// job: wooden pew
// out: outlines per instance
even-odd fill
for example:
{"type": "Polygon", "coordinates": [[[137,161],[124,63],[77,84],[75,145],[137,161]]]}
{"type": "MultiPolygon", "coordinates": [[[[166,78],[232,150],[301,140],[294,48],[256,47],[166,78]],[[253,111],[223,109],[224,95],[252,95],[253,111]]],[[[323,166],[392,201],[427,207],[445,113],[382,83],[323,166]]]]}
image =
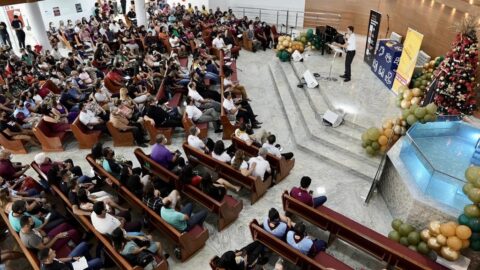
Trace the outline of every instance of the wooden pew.
{"type": "Polygon", "coordinates": [[[221,80],[220,84],[221,104],[221,108],[220,121],[222,125],[223,130],[223,134],[222,139],[225,140],[230,140],[235,131],[238,127],[238,125],[234,124],[233,125],[228,117],[228,114],[223,106],[224,98],[224,69],[223,71],[224,65],[224,52],[220,50],[220,57],[219,55],[220,63],[220,72],[221,80]]]}
{"type": "Polygon", "coordinates": [[[79,148],[82,149],[91,149],[100,139],[101,135],[101,131],[95,130],[91,130],[84,126],[80,121],[78,117],[77,117],[73,123],[71,124],[71,128],[72,132],[79,144],[79,148]]]}
{"type": "Polygon", "coordinates": [[[61,94],[61,91],[59,87],[58,89],[58,86],[50,80],[46,80],[40,87],[41,88],[46,88],[48,89],[55,94],[61,94]]]}
{"type": "Polygon", "coordinates": [[[282,196],[282,201],[283,207],[286,213],[293,214],[307,221],[323,230],[330,231],[328,243],[338,238],[365,252],[382,261],[384,261],[396,269],[415,270],[420,270],[447,269],[428,258],[414,251],[365,226],[360,224],[345,216],[323,205],[315,208],[306,205],[290,196],[286,190],[282,196]]]}
{"type": "Polygon", "coordinates": [[[27,153],[27,149],[26,149],[22,140],[11,140],[7,138],[1,133],[0,134],[0,145],[6,149],[7,150],[14,154],[25,154],[27,153]]]}
{"type": "Polygon", "coordinates": [[[187,114],[185,111],[182,118],[182,123],[185,133],[185,139],[187,139],[190,134],[190,128],[193,126],[197,126],[200,130],[200,134],[197,136],[201,139],[204,139],[208,137],[208,122],[206,123],[198,123],[194,124],[192,120],[188,118],[187,114]]]}
{"type": "Polygon", "coordinates": [[[249,226],[253,240],[258,241],[277,254],[303,270],[323,270],[327,269],[344,270],[353,269],[325,252],[320,252],[313,258],[307,256],[289,245],[285,242],[264,230],[262,226],[254,219],[249,226]]]}
{"type": "Polygon", "coordinates": [[[119,86],[114,84],[106,75],[103,81],[104,83],[104,84],[108,91],[112,94],[118,94],[120,90],[123,86],[119,86]]]}
{"type": "Polygon", "coordinates": [[[168,239],[176,246],[175,249],[179,251],[174,253],[180,261],[185,261],[204,246],[209,234],[207,229],[197,225],[188,232],[180,232],[161,218],[160,215],[151,209],[146,205],[129,190],[124,186],[114,177],[106,171],[98,164],[95,161],[89,154],[86,159],[92,167],[96,174],[103,178],[107,178],[118,190],[119,195],[129,202],[130,204],[143,211],[151,220],[153,225],[163,233],[161,234],[168,239]]]}
{"type": "Polygon", "coordinates": [[[9,233],[15,240],[23,253],[25,257],[31,266],[33,270],[40,270],[40,262],[37,257],[35,252],[29,249],[25,246],[21,240],[19,235],[13,228],[10,224],[9,220],[7,215],[5,214],[3,209],[0,209],[0,214],[3,220],[3,222],[7,225],[9,233]]]}
{"type": "Polygon", "coordinates": [[[205,166],[218,173],[220,178],[221,177],[229,181],[232,181],[241,185],[247,189],[251,191],[251,204],[255,203],[258,199],[262,197],[270,186],[272,181],[271,177],[263,181],[259,178],[255,178],[251,176],[244,176],[240,171],[235,169],[230,165],[226,163],[216,160],[212,157],[190,146],[186,143],[184,143],[183,146],[184,151],[190,163],[195,164],[201,164],[205,166]]]}
{"type": "Polygon", "coordinates": [[[42,119],[32,130],[37,139],[39,140],[42,146],[42,151],[47,152],[64,151],[63,144],[67,136],[67,132],[56,132],[52,131],[47,122],[42,119]]]}
{"type": "MultiPolygon", "coordinates": [[[[67,211],[89,232],[93,233],[96,239],[102,244],[103,248],[108,255],[112,260],[117,265],[119,269],[130,270],[142,270],[143,268],[139,266],[132,266],[113,246],[109,239],[104,235],[100,233],[95,229],[91,223],[90,219],[83,215],[75,215],[73,212],[73,208],[68,198],[57,186],[53,185],[52,188],[57,196],[62,200],[67,211]]],[[[155,270],[168,270],[168,263],[166,259],[160,258],[156,258],[158,264],[155,270]]]]}
{"type": "Polygon", "coordinates": [[[171,140],[174,132],[174,128],[159,128],[155,127],[154,123],[153,123],[149,120],[144,120],[143,123],[145,130],[149,133],[150,141],[149,143],[152,145],[155,144],[157,135],[159,134],[163,134],[166,138],[167,140],[167,144],[171,144],[171,140]]]}
{"type": "MultiPolygon", "coordinates": [[[[276,180],[278,182],[284,179],[289,173],[295,165],[295,159],[287,160],[283,157],[279,158],[271,154],[267,154],[267,160],[270,164],[277,172],[276,180]]],[[[253,156],[257,156],[259,149],[255,146],[251,145],[247,145],[247,143],[240,139],[232,135],[232,142],[235,146],[236,149],[242,150],[249,155],[253,156]]]]}
{"type": "Polygon", "coordinates": [[[179,177],[153,160],[140,149],[138,147],[134,152],[143,170],[159,177],[167,183],[171,183],[180,191],[191,199],[199,203],[205,207],[211,212],[216,214],[218,217],[218,230],[221,231],[238,218],[239,214],[243,208],[243,200],[237,200],[229,195],[225,195],[224,200],[220,202],[215,200],[193,185],[184,185],[180,183],[179,177]]]}
{"type": "Polygon", "coordinates": [[[107,123],[107,127],[109,132],[112,137],[113,141],[113,145],[116,147],[127,146],[133,146],[134,144],[134,140],[133,133],[130,131],[121,131],[113,126],[113,125],[109,120],[107,123]]]}
{"type": "Polygon", "coordinates": [[[242,42],[243,48],[249,51],[253,51],[253,42],[250,40],[249,40],[247,31],[243,32],[242,42]]]}

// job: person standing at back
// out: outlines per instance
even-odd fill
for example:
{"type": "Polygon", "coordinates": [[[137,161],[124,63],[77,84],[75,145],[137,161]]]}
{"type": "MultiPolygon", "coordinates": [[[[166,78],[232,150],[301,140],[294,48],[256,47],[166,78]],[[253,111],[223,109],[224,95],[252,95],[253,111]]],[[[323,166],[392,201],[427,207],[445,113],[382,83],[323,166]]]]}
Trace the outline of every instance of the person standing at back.
{"type": "Polygon", "coordinates": [[[344,75],[339,76],[343,78],[344,78],[344,82],[347,82],[351,80],[351,65],[355,55],[356,51],[356,36],[354,33],[354,27],[352,26],[348,26],[347,31],[346,37],[347,39],[345,44],[340,44],[336,43],[334,44],[345,49],[347,54],[346,53],[345,66],[345,71],[344,75]]]}
{"type": "Polygon", "coordinates": [[[4,21],[0,22],[0,38],[2,42],[2,45],[8,45],[11,49],[12,45],[10,39],[9,34],[7,30],[7,26],[4,21]]]}
{"type": "Polygon", "coordinates": [[[18,18],[18,15],[14,15],[14,17],[11,24],[12,27],[15,31],[18,39],[19,45],[20,48],[24,48],[26,47],[25,42],[25,37],[26,37],[25,33],[23,29],[24,25],[22,21],[18,18]]]}

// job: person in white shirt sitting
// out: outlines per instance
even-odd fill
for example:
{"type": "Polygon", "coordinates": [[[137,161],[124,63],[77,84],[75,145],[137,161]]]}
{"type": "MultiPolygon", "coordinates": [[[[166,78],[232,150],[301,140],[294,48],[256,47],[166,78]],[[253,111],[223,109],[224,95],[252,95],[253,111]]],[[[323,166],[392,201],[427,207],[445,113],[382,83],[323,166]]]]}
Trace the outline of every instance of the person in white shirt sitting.
{"type": "Polygon", "coordinates": [[[267,142],[264,143],[262,147],[266,149],[267,149],[268,153],[269,153],[277,157],[278,158],[284,157],[287,160],[289,160],[293,158],[294,154],[290,152],[281,154],[280,145],[275,145],[276,140],[276,136],[272,134],[267,137],[267,142]]]}
{"type": "Polygon", "coordinates": [[[214,145],[214,141],[209,138],[208,137],[205,141],[199,138],[198,135],[200,134],[200,130],[196,126],[192,126],[189,131],[189,135],[187,139],[187,144],[197,149],[204,151],[206,153],[210,153],[212,149],[213,151],[214,145]]]}
{"type": "Polygon", "coordinates": [[[221,33],[219,32],[215,38],[213,39],[212,44],[216,49],[223,50],[228,58],[229,56],[230,58],[230,51],[232,47],[232,45],[226,45],[223,39],[223,37],[221,33]]]}
{"type": "Polygon", "coordinates": [[[252,128],[257,129],[262,127],[259,125],[263,123],[257,121],[255,115],[252,110],[250,105],[246,100],[240,101],[236,101],[234,100],[230,91],[226,91],[228,92],[224,92],[224,97],[223,106],[227,113],[234,119],[239,120],[242,118],[244,122],[250,124],[252,128]]]}
{"type": "Polygon", "coordinates": [[[212,157],[217,160],[227,163],[230,163],[231,161],[231,156],[229,153],[234,151],[234,147],[233,143],[228,149],[225,149],[225,146],[223,141],[222,140],[218,140],[215,144],[212,153],[212,157]]]}
{"type": "Polygon", "coordinates": [[[195,106],[193,97],[188,96],[186,99],[187,106],[186,107],[186,111],[188,118],[192,120],[192,122],[197,123],[205,123],[212,122],[213,125],[215,130],[215,133],[219,133],[223,131],[220,127],[220,123],[219,118],[220,116],[218,112],[217,112],[212,108],[207,109],[203,112],[195,106]]]}
{"type": "Polygon", "coordinates": [[[205,110],[210,108],[214,108],[216,112],[220,112],[221,111],[221,107],[220,103],[210,99],[204,99],[197,90],[196,87],[196,83],[192,81],[188,85],[188,96],[194,99],[195,106],[202,110],[205,110]]]}
{"type": "Polygon", "coordinates": [[[266,179],[271,175],[272,171],[269,163],[266,159],[268,151],[264,148],[263,147],[259,149],[257,157],[252,157],[248,162],[249,166],[251,166],[256,163],[255,168],[252,173],[252,176],[256,177],[260,177],[262,180],[266,179]]]}
{"type": "Polygon", "coordinates": [[[80,103],[79,105],[80,111],[78,118],[79,116],[79,121],[88,128],[94,130],[96,130],[107,131],[106,127],[105,122],[92,111],[86,108],[84,103],[80,103]]]}
{"type": "Polygon", "coordinates": [[[270,134],[269,133],[262,129],[259,133],[254,134],[252,131],[247,129],[247,125],[245,123],[241,123],[234,133],[235,137],[243,141],[248,145],[253,145],[257,147],[261,147],[262,143],[266,141],[266,137],[270,134]]]}
{"type": "Polygon", "coordinates": [[[111,215],[112,214],[107,213],[106,207],[104,201],[96,201],[93,206],[93,211],[91,214],[91,221],[93,226],[96,230],[102,234],[110,235],[113,231],[119,227],[123,228],[127,232],[129,232],[128,235],[142,235],[141,228],[142,226],[140,222],[127,222],[124,218],[111,215]]]}

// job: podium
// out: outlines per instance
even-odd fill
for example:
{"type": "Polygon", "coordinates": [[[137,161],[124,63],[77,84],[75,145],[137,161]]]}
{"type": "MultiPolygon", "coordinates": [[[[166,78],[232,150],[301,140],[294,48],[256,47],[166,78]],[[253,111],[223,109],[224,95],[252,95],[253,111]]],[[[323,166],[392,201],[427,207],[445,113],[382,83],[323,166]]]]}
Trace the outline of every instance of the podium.
{"type": "Polygon", "coordinates": [[[335,78],[331,76],[333,65],[338,54],[341,54],[345,52],[339,47],[331,44],[327,44],[327,45],[334,53],[333,58],[331,62],[329,72],[328,77],[324,78],[322,76],[322,79],[329,81],[337,81],[337,78],[335,78]]]}
{"type": "Polygon", "coordinates": [[[403,48],[402,44],[396,41],[390,40],[381,40],[376,51],[374,59],[371,66],[371,70],[390,90],[392,86],[396,75],[396,71],[398,67],[403,48]]]}

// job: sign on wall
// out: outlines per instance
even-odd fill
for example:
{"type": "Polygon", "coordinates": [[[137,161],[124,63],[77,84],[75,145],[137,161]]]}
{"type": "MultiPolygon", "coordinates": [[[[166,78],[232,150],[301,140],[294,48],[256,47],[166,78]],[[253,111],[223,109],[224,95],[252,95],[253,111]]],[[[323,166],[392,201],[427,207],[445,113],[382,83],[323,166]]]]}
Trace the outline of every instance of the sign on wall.
{"type": "Polygon", "coordinates": [[[421,44],[423,39],[423,34],[420,33],[410,28],[409,27],[406,37],[405,41],[403,45],[403,49],[396,75],[392,89],[396,94],[401,86],[409,84],[415,68],[418,55],[420,51],[421,44]]]}
{"type": "Polygon", "coordinates": [[[81,13],[83,11],[82,8],[81,4],[79,3],[77,3],[75,4],[76,10],[77,13],[81,13]]]}
{"type": "Polygon", "coordinates": [[[380,27],[381,18],[381,14],[377,11],[371,10],[370,15],[369,23],[364,56],[364,60],[368,65],[372,66],[377,41],[380,27]]]}
{"type": "Polygon", "coordinates": [[[61,15],[59,7],[53,7],[53,12],[54,16],[60,16],[61,15]]]}

